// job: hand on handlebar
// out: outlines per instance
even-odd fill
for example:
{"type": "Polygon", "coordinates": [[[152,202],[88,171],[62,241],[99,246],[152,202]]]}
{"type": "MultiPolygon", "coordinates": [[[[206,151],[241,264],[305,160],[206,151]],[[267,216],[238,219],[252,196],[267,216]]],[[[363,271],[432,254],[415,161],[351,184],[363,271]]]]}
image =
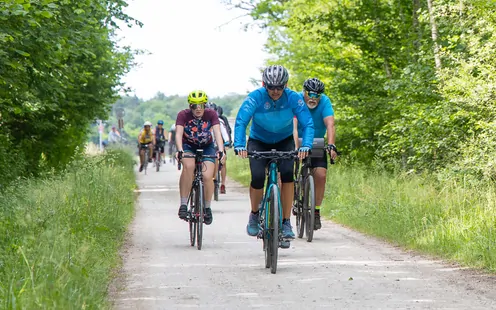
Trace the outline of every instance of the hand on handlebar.
{"type": "Polygon", "coordinates": [[[301,161],[302,160],[307,157],[310,150],[310,148],[308,147],[300,147],[298,150],[298,157],[301,161]]]}
{"type": "Polygon", "coordinates": [[[183,151],[177,151],[175,155],[176,161],[179,162],[180,162],[181,158],[182,160],[183,151]]]}
{"type": "Polygon", "coordinates": [[[235,150],[235,154],[241,158],[245,159],[248,156],[246,148],[242,147],[238,147],[233,150],[235,150]]]}
{"type": "Polygon", "coordinates": [[[226,159],[226,155],[225,152],[222,152],[218,151],[217,154],[218,159],[220,160],[221,164],[225,164],[226,159]]]}

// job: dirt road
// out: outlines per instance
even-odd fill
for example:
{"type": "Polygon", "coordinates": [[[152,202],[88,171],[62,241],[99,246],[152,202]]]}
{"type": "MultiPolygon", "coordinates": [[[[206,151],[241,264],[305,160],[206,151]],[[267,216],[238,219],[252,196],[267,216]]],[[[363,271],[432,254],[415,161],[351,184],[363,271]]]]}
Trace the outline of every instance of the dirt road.
{"type": "Polygon", "coordinates": [[[324,228],[316,232],[312,243],[296,239],[289,250],[280,250],[278,272],[274,275],[264,268],[264,258],[260,240],[247,236],[245,230],[249,209],[249,200],[246,189],[230,184],[226,195],[221,195],[219,202],[213,202],[214,220],[213,225],[205,227],[202,251],[189,246],[189,236],[186,222],[178,220],[177,213],[179,199],[178,184],[179,171],[168,162],[161,172],[149,171],[148,175],[138,174],[140,193],[136,217],[130,229],[129,241],[123,253],[124,265],[118,284],[122,288],[113,295],[116,309],[179,309],[190,308],[213,309],[395,309],[496,309],[496,282],[488,276],[478,275],[401,251],[391,246],[329,222],[323,222],[324,228]]]}

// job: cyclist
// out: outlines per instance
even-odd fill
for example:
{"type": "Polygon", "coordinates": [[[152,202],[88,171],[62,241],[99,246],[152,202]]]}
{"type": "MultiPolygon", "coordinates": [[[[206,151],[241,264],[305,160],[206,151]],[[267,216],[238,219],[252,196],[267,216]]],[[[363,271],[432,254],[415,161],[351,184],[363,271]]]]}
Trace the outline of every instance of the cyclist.
{"type": "Polygon", "coordinates": [[[146,121],[138,136],[138,143],[140,158],[140,165],[139,172],[142,172],[143,168],[145,151],[142,147],[143,145],[147,145],[149,149],[149,155],[148,162],[152,162],[154,145],[155,145],[155,139],[153,131],[151,129],[152,123],[148,121],[146,121]]]}
{"type": "Polygon", "coordinates": [[[170,162],[172,162],[172,159],[175,155],[173,151],[175,146],[176,136],[176,128],[175,124],[172,124],[169,131],[168,142],[169,140],[169,150],[170,162]]]}
{"type": "MultiPolygon", "coordinates": [[[[304,159],[312,146],[312,140],[314,133],[313,122],[310,114],[300,94],[286,87],[290,76],[284,66],[272,65],[265,69],[262,76],[263,86],[250,93],[242,104],[236,117],[235,128],[234,147],[241,158],[247,158],[247,151],[269,151],[273,149],[281,151],[291,151],[295,149],[293,134],[293,117],[296,116],[304,128],[303,142],[299,150],[299,158],[304,159]],[[247,147],[246,149],[246,128],[251,119],[252,122],[247,147]]],[[[263,191],[267,161],[263,160],[250,159],[251,183],[250,189],[251,211],[247,228],[248,235],[257,236],[260,230],[259,221],[259,206],[263,198],[263,191]]],[[[281,198],[283,213],[282,235],[286,240],[295,238],[290,222],[291,212],[294,193],[293,182],[294,160],[282,160],[279,166],[282,184],[281,191],[281,198]]],[[[282,247],[289,248],[289,242],[285,242],[282,247]]]]}
{"type": "MultiPolygon", "coordinates": [[[[334,160],[337,156],[337,149],[335,145],[335,136],[334,113],[331,101],[324,93],[325,87],[323,82],[316,78],[310,78],[305,81],[303,85],[303,96],[306,104],[309,109],[313,119],[315,129],[314,138],[324,138],[327,132],[327,147],[322,158],[312,158],[311,165],[313,169],[312,174],[314,178],[315,190],[315,203],[316,205],[314,230],[321,229],[320,208],[323,200],[325,188],[327,167],[328,167],[327,152],[334,160]]],[[[295,142],[298,143],[298,136],[303,135],[303,128],[296,118],[294,119],[295,131],[295,142]]]]}
{"type": "Polygon", "coordinates": [[[165,162],[165,152],[164,154],[165,148],[166,139],[165,136],[165,129],[163,128],[164,122],[163,120],[159,120],[155,129],[155,140],[156,150],[157,154],[160,154],[160,160],[162,160],[164,164],[165,162]]]}
{"type": "MultiPolygon", "coordinates": [[[[178,113],[176,121],[176,138],[177,156],[178,160],[184,152],[195,154],[197,149],[203,149],[204,155],[216,155],[212,136],[215,136],[217,141],[222,141],[222,136],[220,131],[219,120],[216,112],[210,109],[205,109],[205,104],[209,101],[205,92],[200,90],[195,90],[188,95],[189,109],[182,110],[178,113]]],[[[194,175],[195,166],[195,162],[194,158],[182,158],[181,161],[183,168],[180,179],[180,197],[181,201],[178,216],[182,219],[187,219],[187,201],[191,188],[194,175]]],[[[213,220],[212,212],[210,206],[214,188],[213,179],[215,166],[213,158],[204,158],[204,165],[203,178],[205,189],[205,214],[204,221],[206,225],[210,225],[213,220]]],[[[219,144],[219,149],[217,153],[218,158],[223,162],[225,161],[223,144],[219,144]]]]}
{"type": "MultiPolygon", "coordinates": [[[[229,123],[228,119],[223,115],[223,110],[221,106],[217,106],[217,111],[221,125],[224,125],[228,134],[229,138],[229,142],[224,144],[225,147],[232,147],[232,130],[229,123]]],[[[220,193],[222,194],[226,194],[226,189],[225,185],[227,173],[227,162],[222,166],[221,173],[221,182],[220,193]]]]}
{"type": "MultiPolygon", "coordinates": [[[[224,123],[223,124],[223,119],[219,118],[219,123],[222,136],[223,140],[221,143],[224,145],[224,150],[229,144],[230,138],[224,123]]],[[[208,102],[205,107],[208,109],[213,109],[211,110],[217,111],[216,112],[218,116],[217,108],[219,107],[213,102],[208,102]]],[[[216,162],[214,173],[214,181],[216,178],[217,173],[219,167],[218,162],[216,162]]],[[[215,136],[213,136],[214,144],[216,151],[218,151],[218,147],[217,142],[215,138],[215,136]]],[[[221,184],[224,184],[224,178],[222,178],[222,170],[224,170],[225,169],[221,169],[221,184]]],[[[225,190],[225,185],[224,188],[225,190]]]]}

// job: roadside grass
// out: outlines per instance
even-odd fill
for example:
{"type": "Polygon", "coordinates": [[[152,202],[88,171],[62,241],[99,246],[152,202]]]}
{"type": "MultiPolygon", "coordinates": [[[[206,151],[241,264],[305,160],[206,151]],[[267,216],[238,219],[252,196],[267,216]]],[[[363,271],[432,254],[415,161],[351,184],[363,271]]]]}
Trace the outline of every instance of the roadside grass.
{"type": "Polygon", "coordinates": [[[75,160],[66,172],[43,179],[24,180],[8,188],[0,194],[0,309],[95,309],[110,308],[110,304],[107,300],[107,288],[111,280],[112,271],[120,262],[118,251],[123,239],[126,229],[134,214],[134,194],[135,180],[132,155],[122,150],[114,150],[102,155],[87,157],[75,160]]]}
{"type": "MultiPolygon", "coordinates": [[[[410,249],[418,250],[471,267],[486,269],[492,272],[496,271],[496,187],[492,184],[474,186],[451,180],[441,182],[431,175],[388,174],[379,168],[373,169],[369,168],[337,164],[329,167],[325,197],[322,209],[323,214],[335,221],[365,233],[377,236],[410,249]]],[[[229,153],[228,173],[230,177],[246,186],[250,183],[248,160],[242,160],[229,153]]]]}

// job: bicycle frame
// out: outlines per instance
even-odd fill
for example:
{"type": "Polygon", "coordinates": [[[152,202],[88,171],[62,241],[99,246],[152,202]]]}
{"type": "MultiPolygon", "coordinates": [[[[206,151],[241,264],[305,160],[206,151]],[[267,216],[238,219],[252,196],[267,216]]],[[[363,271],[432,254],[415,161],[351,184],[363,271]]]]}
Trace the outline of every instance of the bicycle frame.
{"type": "MultiPolygon", "coordinates": [[[[269,168],[267,174],[267,183],[265,187],[265,190],[262,202],[260,213],[263,216],[260,216],[260,223],[264,230],[259,234],[258,239],[263,238],[263,234],[265,231],[269,231],[269,222],[264,219],[270,218],[270,208],[266,207],[269,201],[271,191],[273,186],[278,187],[278,173],[277,160],[271,160],[269,164],[269,168]]],[[[279,193],[278,198],[279,214],[282,214],[282,206],[281,202],[280,191],[277,192],[279,193]]],[[[282,227],[282,216],[279,216],[279,231],[282,227]]],[[[281,235],[279,233],[279,238],[281,235]]]]}

